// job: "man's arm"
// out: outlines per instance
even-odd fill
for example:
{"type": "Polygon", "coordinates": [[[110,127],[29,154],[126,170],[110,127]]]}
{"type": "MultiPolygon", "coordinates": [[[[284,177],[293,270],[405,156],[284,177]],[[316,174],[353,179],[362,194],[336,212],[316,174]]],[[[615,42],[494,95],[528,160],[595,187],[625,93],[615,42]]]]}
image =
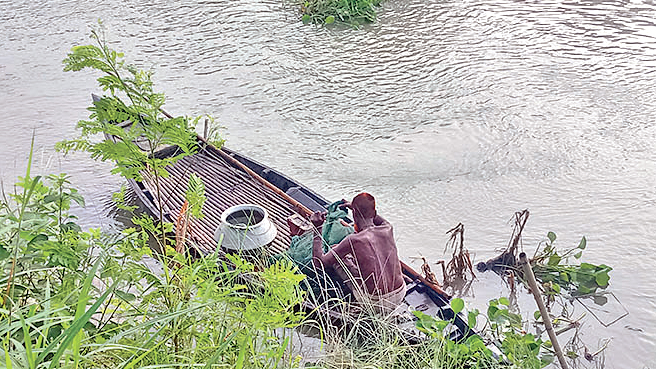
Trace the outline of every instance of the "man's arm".
{"type": "Polygon", "coordinates": [[[331,253],[330,249],[327,254],[323,254],[323,241],[321,233],[321,228],[317,228],[314,232],[315,232],[313,240],[313,247],[312,252],[313,256],[312,261],[314,265],[317,269],[321,268],[328,263],[329,256],[331,253]]]}
{"type": "Polygon", "coordinates": [[[314,226],[313,232],[314,232],[313,240],[312,253],[312,261],[315,268],[321,268],[324,263],[325,265],[323,250],[322,227],[325,220],[325,214],[317,211],[310,216],[310,220],[314,226]]]}
{"type": "Polygon", "coordinates": [[[321,230],[314,234],[313,245],[313,265],[318,268],[322,266],[332,266],[338,262],[337,260],[343,258],[352,251],[352,239],[348,236],[338,244],[330,248],[327,253],[323,254],[323,240],[321,236],[321,230]]]}
{"type": "Polygon", "coordinates": [[[312,251],[313,256],[312,260],[315,267],[320,268],[323,266],[332,266],[337,263],[337,258],[344,258],[351,250],[351,241],[348,236],[337,245],[329,249],[325,255],[323,252],[322,226],[325,219],[325,214],[320,212],[315,212],[310,218],[311,221],[315,226],[312,251]]]}
{"type": "MultiPolygon", "coordinates": [[[[388,221],[378,214],[377,213],[373,220],[374,225],[377,226],[383,225],[387,225],[391,226],[392,225],[388,221]]],[[[340,208],[345,210],[348,209],[353,209],[352,204],[348,201],[344,199],[342,199],[342,204],[339,205],[340,208]]]]}

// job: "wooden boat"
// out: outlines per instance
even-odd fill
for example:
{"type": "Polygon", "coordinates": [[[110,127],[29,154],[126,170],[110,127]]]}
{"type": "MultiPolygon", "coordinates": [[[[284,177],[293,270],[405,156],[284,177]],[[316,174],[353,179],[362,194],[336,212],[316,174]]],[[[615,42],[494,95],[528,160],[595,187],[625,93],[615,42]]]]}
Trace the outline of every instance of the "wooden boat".
{"type": "MultiPolygon", "coordinates": [[[[220,222],[221,215],[228,207],[246,203],[259,205],[265,208],[278,231],[276,237],[268,246],[268,252],[272,254],[282,253],[290,246],[291,236],[287,219],[295,213],[305,217],[318,210],[325,210],[330,202],[310,189],[274,169],[226,148],[218,149],[199,136],[198,141],[199,149],[197,153],[183,158],[165,169],[171,174],[159,180],[164,205],[162,209],[166,220],[175,224],[183,208],[186,188],[192,173],[200,177],[205,185],[206,200],[203,209],[205,216],[201,219],[190,219],[187,250],[199,257],[215,251],[217,243],[213,235],[220,222]]],[[[408,312],[419,311],[452,322],[451,339],[462,339],[474,334],[460,314],[454,314],[449,303],[450,297],[437,286],[429,282],[412,268],[402,262],[402,270],[411,282],[407,283],[407,292],[401,310],[408,312]]],[[[143,181],[128,180],[130,186],[148,213],[155,218],[159,218],[160,210],[157,204],[155,179],[147,173],[142,173],[143,181]]],[[[310,301],[305,301],[302,307],[305,311],[326,318],[333,324],[347,324],[351,317],[342,310],[318,305],[310,301]]],[[[170,157],[176,153],[177,147],[166,147],[155,153],[159,157],[170,157]]],[[[404,324],[414,327],[414,322],[406,319],[404,324]]],[[[105,136],[110,140],[115,140],[113,136],[105,136]]]]}

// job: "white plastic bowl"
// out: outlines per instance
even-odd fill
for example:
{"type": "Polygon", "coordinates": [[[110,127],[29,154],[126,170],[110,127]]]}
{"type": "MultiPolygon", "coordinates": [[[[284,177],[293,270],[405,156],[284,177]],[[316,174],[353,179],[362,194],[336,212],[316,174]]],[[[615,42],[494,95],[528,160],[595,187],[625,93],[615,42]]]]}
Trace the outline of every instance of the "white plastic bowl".
{"type": "Polygon", "coordinates": [[[274,224],[270,221],[267,211],[262,207],[254,204],[243,204],[230,207],[221,214],[221,223],[215,232],[215,240],[218,242],[223,235],[221,246],[227,249],[234,250],[253,250],[265,246],[275,239],[277,234],[277,230],[274,224]]]}

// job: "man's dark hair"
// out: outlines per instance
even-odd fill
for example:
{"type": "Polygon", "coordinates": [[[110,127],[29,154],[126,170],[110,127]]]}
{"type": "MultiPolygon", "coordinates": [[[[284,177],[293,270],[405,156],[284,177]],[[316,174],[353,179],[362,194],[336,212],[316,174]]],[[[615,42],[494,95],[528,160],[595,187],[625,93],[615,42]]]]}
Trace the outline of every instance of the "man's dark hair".
{"type": "Polygon", "coordinates": [[[375,201],[374,197],[368,193],[363,192],[354,197],[352,201],[352,207],[354,214],[357,214],[364,218],[373,218],[376,216],[375,201]]]}

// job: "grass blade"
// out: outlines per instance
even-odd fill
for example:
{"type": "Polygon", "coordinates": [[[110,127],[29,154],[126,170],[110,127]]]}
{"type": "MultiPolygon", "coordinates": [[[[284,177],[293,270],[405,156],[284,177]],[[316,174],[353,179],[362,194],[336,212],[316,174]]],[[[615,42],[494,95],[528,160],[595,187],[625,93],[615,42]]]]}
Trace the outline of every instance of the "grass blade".
{"type": "Polygon", "coordinates": [[[35,369],[36,367],[35,362],[35,358],[32,349],[32,343],[29,328],[26,323],[26,322],[19,310],[17,313],[20,319],[23,331],[23,334],[27,359],[30,369],[35,369]]]}
{"type": "MultiPolygon", "coordinates": [[[[93,280],[104,256],[100,255],[92,267],[84,281],[83,286],[78,299],[74,321],[77,322],[83,315],[85,311],[87,303],[91,297],[89,294],[93,280]]],[[[79,358],[79,353],[81,342],[81,332],[79,332],[72,338],[72,346],[75,364],[75,368],[78,366],[79,358]]]]}
{"type": "Polygon", "coordinates": [[[51,362],[49,368],[55,367],[67,346],[71,343],[78,333],[90,319],[91,317],[114,289],[118,283],[116,280],[112,286],[111,285],[86,312],[80,319],[74,321],[74,323],[65,331],[42,352],[37,359],[39,363],[44,359],[47,354],[53,351],[59,341],[63,340],[57,351],[53,357],[51,362]]]}
{"type": "MultiPolygon", "coordinates": [[[[225,337],[222,343],[216,350],[214,354],[209,359],[206,364],[204,368],[207,369],[211,368],[212,365],[217,362],[219,358],[223,355],[226,349],[232,342],[232,341],[236,336],[238,332],[233,332],[233,333],[225,337]]],[[[224,328],[223,334],[227,331],[227,328],[224,328]]]]}
{"type": "MultiPolygon", "coordinates": [[[[155,349],[160,345],[166,342],[170,338],[167,337],[161,340],[161,341],[133,360],[131,359],[134,355],[128,360],[132,360],[132,361],[125,366],[124,369],[130,369],[143,359],[144,357],[155,349]]],[[[158,337],[161,332],[166,326],[162,325],[158,330],[151,335],[151,338],[141,347],[147,347],[158,337]]]]}

